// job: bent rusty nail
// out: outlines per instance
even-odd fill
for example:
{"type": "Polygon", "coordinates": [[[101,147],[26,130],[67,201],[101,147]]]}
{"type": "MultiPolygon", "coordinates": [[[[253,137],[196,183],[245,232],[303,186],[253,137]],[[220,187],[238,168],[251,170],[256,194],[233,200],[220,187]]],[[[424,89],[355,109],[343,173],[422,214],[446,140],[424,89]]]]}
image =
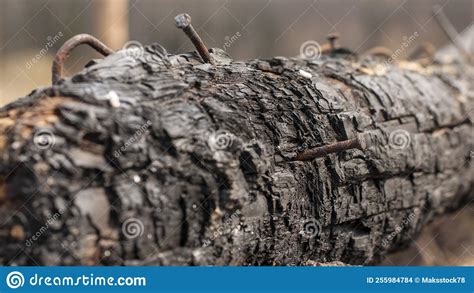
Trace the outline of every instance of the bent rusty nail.
{"type": "Polygon", "coordinates": [[[88,45],[97,51],[104,56],[107,56],[115,52],[104,44],[93,36],[86,34],[79,34],[66,41],[61,47],[56,54],[54,58],[52,69],[52,81],[53,85],[57,83],[62,77],[62,73],[64,68],[64,63],[67,58],[73,49],[80,45],[84,44],[88,45]]]}
{"type": "Polygon", "coordinates": [[[435,5],[433,8],[433,15],[436,20],[438,24],[442,29],[445,34],[448,38],[454,45],[457,49],[468,61],[472,62],[473,58],[462,43],[459,40],[459,35],[453,25],[444,13],[441,5],[435,5]]]}
{"type": "Polygon", "coordinates": [[[352,139],[341,141],[331,144],[323,146],[307,149],[299,153],[294,157],[293,161],[309,161],[318,158],[324,157],[332,153],[336,153],[351,149],[358,149],[363,150],[367,149],[369,145],[366,137],[362,134],[358,134],[357,137],[352,139]]]}
{"type": "Polygon", "coordinates": [[[184,32],[189,38],[195,47],[202,59],[206,63],[214,64],[213,60],[207,48],[202,40],[194,28],[191,23],[191,15],[184,13],[175,16],[176,26],[184,31],[184,32]]]}

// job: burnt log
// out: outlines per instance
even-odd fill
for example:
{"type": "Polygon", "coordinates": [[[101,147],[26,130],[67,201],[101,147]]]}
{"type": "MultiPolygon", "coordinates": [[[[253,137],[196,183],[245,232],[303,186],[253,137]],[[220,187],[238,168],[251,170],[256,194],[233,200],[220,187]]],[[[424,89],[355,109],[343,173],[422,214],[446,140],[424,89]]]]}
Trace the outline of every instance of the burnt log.
{"type": "Polygon", "coordinates": [[[405,60],[396,62],[380,56],[357,56],[345,50],[324,54],[318,58],[277,58],[237,62],[218,49],[210,49],[214,64],[204,64],[196,53],[171,55],[156,44],[141,49],[125,50],[89,64],[83,71],[52,86],[39,89],[0,110],[0,264],[7,265],[297,265],[315,262],[341,262],[349,264],[374,264],[389,252],[403,248],[415,238],[424,226],[438,216],[456,210],[473,199],[474,170],[472,160],[474,92],[474,67],[466,62],[435,60],[429,65],[405,60]],[[356,138],[362,135],[366,141],[363,147],[324,154],[311,160],[299,161],[296,157],[306,150],[356,138]]]}

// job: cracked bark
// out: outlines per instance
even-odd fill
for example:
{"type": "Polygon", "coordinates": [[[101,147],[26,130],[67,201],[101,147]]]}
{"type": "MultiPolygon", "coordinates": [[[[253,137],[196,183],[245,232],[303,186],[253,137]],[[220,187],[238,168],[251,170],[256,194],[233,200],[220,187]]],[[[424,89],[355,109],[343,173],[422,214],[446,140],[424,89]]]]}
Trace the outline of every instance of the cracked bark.
{"type": "Polygon", "coordinates": [[[40,89],[0,110],[1,187],[0,192],[0,262],[5,265],[302,265],[310,263],[341,262],[349,264],[373,264],[389,252],[403,248],[436,216],[452,211],[473,199],[474,170],[472,166],[473,119],[468,115],[474,108],[474,67],[461,63],[435,63],[425,67],[406,61],[389,64],[377,56],[325,55],[316,60],[277,58],[244,62],[233,61],[218,50],[211,49],[217,65],[201,64],[196,54],[164,55],[159,45],[151,45],[138,55],[119,52],[89,66],[81,72],[55,86],[40,89]],[[373,145],[365,151],[354,149],[306,162],[292,160],[302,149],[354,138],[359,132],[370,136],[373,145]]]}

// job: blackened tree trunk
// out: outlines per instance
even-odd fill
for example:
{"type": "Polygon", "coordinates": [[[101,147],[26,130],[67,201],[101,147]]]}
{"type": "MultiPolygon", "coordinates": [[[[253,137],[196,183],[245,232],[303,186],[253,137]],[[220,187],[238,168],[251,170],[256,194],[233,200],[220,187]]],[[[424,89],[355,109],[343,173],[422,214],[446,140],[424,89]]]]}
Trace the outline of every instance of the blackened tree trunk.
{"type": "Polygon", "coordinates": [[[166,55],[157,44],[142,50],[133,49],[114,54],[55,86],[37,90],[28,96],[3,108],[0,113],[1,186],[0,193],[0,260],[2,264],[37,265],[208,265],[294,265],[321,262],[341,261],[350,264],[372,264],[388,252],[405,246],[435,217],[458,208],[473,198],[474,171],[472,161],[473,125],[468,113],[474,109],[474,67],[464,63],[420,65],[416,62],[397,62],[392,64],[381,58],[340,54],[324,55],[315,60],[278,58],[240,62],[230,60],[219,50],[212,50],[217,65],[202,64],[195,54],[166,55]],[[294,161],[295,156],[305,149],[353,138],[362,133],[372,142],[365,150],[353,149],[306,161],[294,161]]]}

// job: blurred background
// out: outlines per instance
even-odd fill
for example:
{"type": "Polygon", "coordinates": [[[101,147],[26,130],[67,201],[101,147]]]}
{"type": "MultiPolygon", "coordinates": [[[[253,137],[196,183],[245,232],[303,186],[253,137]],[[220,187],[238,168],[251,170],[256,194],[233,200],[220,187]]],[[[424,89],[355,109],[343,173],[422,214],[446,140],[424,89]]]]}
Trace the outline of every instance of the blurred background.
{"type": "MultiPolygon", "coordinates": [[[[51,60],[59,47],[69,38],[80,33],[89,33],[97,37],[113,49],[121,49],[130,39],[145,45],[155,42],[159,43],[172,53],[191,51],[193,47],[184,34],[174,26],[174,16],[187,11],[191,16],[193,24],[208,47],[218,47],[226,50],[233,58],[241,60],[277,56],[298,56],[303,43],[311,40],[324,44],[327,33],[340,32],[340,44],[360,54],[375,46],[382,46],[402,52],[397,58],[404,58],[425,42],[430,42],[437,48],[450,42],[432,16],[432,7],[438,3],[460,33],[474,21],[474,0],[214,0],[10,0],[0,0],[0,106],[27,94],[35,88],[51,84],[51,60]],[[402,46],[409,39],[409,47],[402,46]]],[[[383,264],[390,265],[474,265],[474,205],[471,204],[460,211],[441,219],[428,228],[407,250],[390,256],[383,264]]],[[[101,57],[86,47],[80,47],[73,52],[67,63],[67,75],[77,72],[91,59],[101,57]]]]}

